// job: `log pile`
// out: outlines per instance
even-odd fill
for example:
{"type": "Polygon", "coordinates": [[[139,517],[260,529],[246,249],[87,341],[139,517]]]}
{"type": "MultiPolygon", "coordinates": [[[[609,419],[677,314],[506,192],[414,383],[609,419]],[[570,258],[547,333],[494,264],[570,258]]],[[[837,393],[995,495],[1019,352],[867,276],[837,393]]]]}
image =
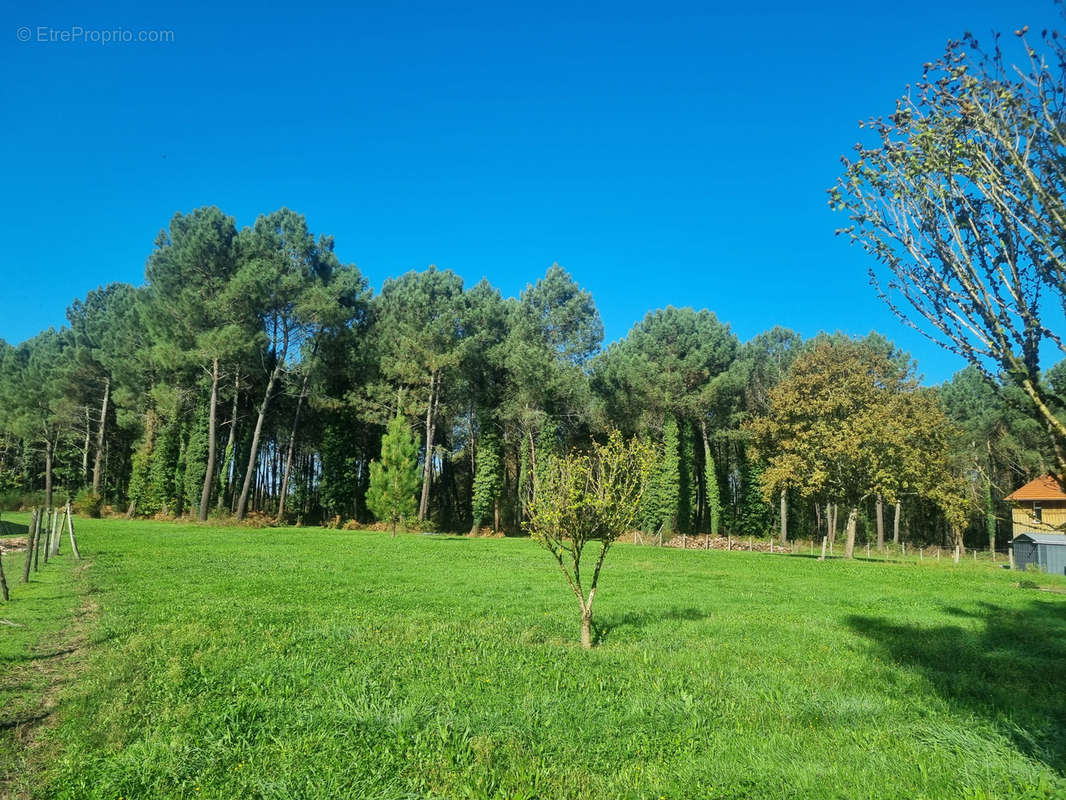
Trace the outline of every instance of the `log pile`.
{"type": "Polygon", "coordinates": [[[724,536],[696,535],[683,535],[679,534],[664,542],[662,546],[687,549],[729,550],[763,552],[786,553],[791,552],[791,546],[765,539],[743,538],[737,538],[724,536]]]}

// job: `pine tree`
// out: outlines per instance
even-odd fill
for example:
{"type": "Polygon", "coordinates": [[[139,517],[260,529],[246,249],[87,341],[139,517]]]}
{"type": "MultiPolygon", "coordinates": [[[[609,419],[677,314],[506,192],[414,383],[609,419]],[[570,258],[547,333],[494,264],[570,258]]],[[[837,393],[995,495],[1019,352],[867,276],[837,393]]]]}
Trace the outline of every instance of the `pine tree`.
{"type": "Polygon", "coordinates": [[[418,446],[404,419],[398,414],[389,424],[381,442],[381,460],[370,462],[370,484],[366,498],[367,506],[377,518],[391,523],[392,537],[396,535],[396,524],[414,515],[417,509],[415,498],[421,484],[417,459],[418,446]]]}

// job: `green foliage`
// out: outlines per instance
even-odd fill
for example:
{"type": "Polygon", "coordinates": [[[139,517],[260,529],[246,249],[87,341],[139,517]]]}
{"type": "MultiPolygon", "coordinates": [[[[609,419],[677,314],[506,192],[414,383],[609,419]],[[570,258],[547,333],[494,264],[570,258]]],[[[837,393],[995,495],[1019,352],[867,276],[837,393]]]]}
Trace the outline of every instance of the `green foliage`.
{"type": "Polygon", "coordinates": [[[72,502],[72,509],[76,514],[93,518],[100,518],[103,504],[103,497],[92,492],[91,488],[83,488],[76,495],[72,502]]]}
{"type": "Polygon", "coordinates": [[[738,531],[745,536],[764,537],[772,530],[774,523],[774,508],[765,498],[762,491],[762,484],[765,467],[755,460],[746,459],[741,472],[741,503],[738,524],[738,531]]]}
{"type": "Polygon", "coordinates": [[[475,527],[481,525],[492,514],[502,487],[502,465],[500,459],[498,437],[491,433],[481,436],[477,453],[472,498],[472,507],[473,523],[475,527]]]}
{"type": "Polygon", "coordinates": [[[177,505],[177,482],[182,476],[180,458],[182,446],[180,421],[175,418],[167,421],[162,425],[159,435],[151,452],[143,503],[138,505],[138,513],[145,515],[160,513],[174,513],[177,505]]]}
{"type": "Polygon", "coordinates": [[[129,501],[136,509],[145,514],[154,513],[149,508],[154,505],[154,501],[149,499],[150,472],[153,462],[159,419],[157,414],[151,409],[147,412],[144,432],[132,459],[131,476],[128,492],[129,501]]]}
{"type": "Polygon", "coordinates": [[[415,496],[421,483],[418,465],[418,446],[402,416],[397,415],[389,423],[381,442],[381,461],[371,461],[370,466],[370,482],[366,497],[367,507],[380,520],[391,523],[394,534],[397,522],[402,523],[415,514],[416,508],[415,496]]]}
{"type": "Polygon", "coordinates": [[[187,441],[184,448],[184,452],[180,460],[181,467],[182,505],[194,512],[199,508],[203,483],[206,471],[206,463],[208,452],[208,429],[207,408],[205,404],[200,407],[187,432],[187,441]]]}
{"type": "Polygon", "coordinates": [[[711,535],[718,536],[722,512],[722,504],[716,464],[709,448],[705,452],[705,460],[704,471],[707,496],[707,505],[711,535]]]}
{"type": "Polygon", "coordinates": [[[678,425],[679,444],[678,475],[678,527],[682,532],[691,533],[695,530],[696,515],[698,507],[699,487],[695,444],[692,423],[684,422],[678,425]]]}
{"type": "Polygon", "coordinates": [[[320,440],[320,456],[322,463],[322,475],[319,487],[320,499],[326,518],[339,516],[343,518],[355,516],[355,500],[359,479],[359,448],[353,434],[353,426],[345,424],[341,421],[330,419],[324,427],[320,440]]]}
{"type": "Polygon", "coordinates": [[[555,556],[566,551],[578,562],[583,548],[590,542],[599,542],[604,551],[626,531],[631,530],[637,518],[643,496],[651,478],[655,463],[655,450],[641,439],[624,440],[619,432],[612,431],[605,444],[591,443],[588,453],[575,451],[565,456],[552,455],[544,459],[544,469],[537,474],[535,498],[530,507],[530,519],[527,526],[532,537],[555,556]]]}
{"type": "Polygon", "coordinates": [[[855,507],[879,493],[890,503],[903,494],[920,494],[939,503],[954,525],[959,523],[961,498],[957,474],[950,461],[951,428],[934,393],[921,391],[905,366],[869,343],[840,337],[824,337],[796,358],[787,377],[769,393],[769,413],[751,420],[745,427],[754,435],[759,457],[768,464],[760,476],[765,499],[772,500],[782,487],[797,488],[801,496],[855,507]]]}
{"type": "Polygon", "coordinates": [[[681,489],[680,476],[680,445],[677,421],[672,417],[667,417],[663,425],[662,447],[657,451],[657,457],[651,479],[642,499],[640,518],[642,527],[649,532],[656,533],[661,530],[667,536],[678,530],[678,519],[681,489]]]}
{"type": "Polygon", "coordinates": [[[574,451],[564,456],[545,454],[543,468],[535,473],[535,491],[529,510],[528,530],[532,538],[553,556],[579,602],[582,618],[581,643],[586,648],[592,647],[591,614],[601,568],[609,548],[624,533],[632,529],[638,518],[643,498],[655,467],[655,452],[649,443],[635,437],[627,442],[618,431],[611,431],[604,445],[593,442],[587,452],[574,451]],[[581,577],[582,554],[589,543],[599,543],[599,549],[590,581],[581,577]]]}

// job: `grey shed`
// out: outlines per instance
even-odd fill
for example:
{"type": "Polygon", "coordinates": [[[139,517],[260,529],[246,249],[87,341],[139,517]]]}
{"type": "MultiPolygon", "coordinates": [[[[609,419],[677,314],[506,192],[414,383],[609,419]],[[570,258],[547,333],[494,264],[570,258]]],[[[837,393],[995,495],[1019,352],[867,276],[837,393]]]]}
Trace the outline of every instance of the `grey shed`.
{"type": "Polygon", "coordinates": [[[1043,573],[1066,574],[1066,534],[1024,533],[1013,538],[1014,562],[1016,569],[1025,570],[1031,563],[1043,573]]]}

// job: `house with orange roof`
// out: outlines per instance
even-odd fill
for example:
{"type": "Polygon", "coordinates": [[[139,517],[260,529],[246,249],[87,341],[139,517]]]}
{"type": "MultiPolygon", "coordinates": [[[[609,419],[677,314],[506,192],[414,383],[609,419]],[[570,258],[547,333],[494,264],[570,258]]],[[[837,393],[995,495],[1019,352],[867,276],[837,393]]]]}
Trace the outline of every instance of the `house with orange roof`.
{"type": "Polygon", "coordinates": [[[1053,533],[1062,534],[1066,529],[1066,493],[1055,477],[1048,473],[1028,483],[1003,498],[1012,504],[1013,535],[1038,533],[1042,534],[1053,533]]]}

